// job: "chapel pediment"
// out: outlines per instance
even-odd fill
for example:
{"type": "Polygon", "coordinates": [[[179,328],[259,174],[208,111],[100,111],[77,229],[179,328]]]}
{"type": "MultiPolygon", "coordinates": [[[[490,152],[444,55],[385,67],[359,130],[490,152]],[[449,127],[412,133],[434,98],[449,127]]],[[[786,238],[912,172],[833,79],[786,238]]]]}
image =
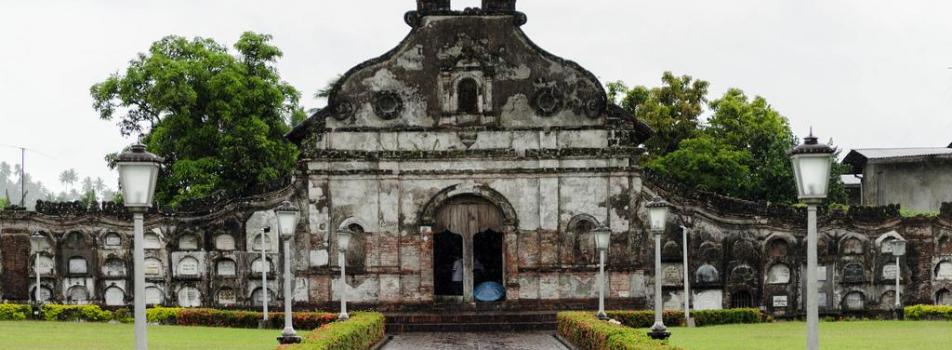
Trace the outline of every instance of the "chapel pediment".
{"type": "Polygon", "coordinates": [[[482,8],[452,11],[448,0],[418,0],[417,10],[406,13],[405,20],[412,29],[405,39],[395,48],[381,56],[367,61],[346,72],[332,87],[327,106],[289,134],[289,138],[296,143],[313,134],[331,131],[414,130],[509,129],[608,128],[616,130],[632,130],[632,141],[635,145],[650,133],[649,128],[607,101],[607,95],[601,83],[592,73],[573,62],[551,54],[535,45],[520,28],[526,21],[526,16],[515,10],[515,0],[484,0],[482,8]]]}

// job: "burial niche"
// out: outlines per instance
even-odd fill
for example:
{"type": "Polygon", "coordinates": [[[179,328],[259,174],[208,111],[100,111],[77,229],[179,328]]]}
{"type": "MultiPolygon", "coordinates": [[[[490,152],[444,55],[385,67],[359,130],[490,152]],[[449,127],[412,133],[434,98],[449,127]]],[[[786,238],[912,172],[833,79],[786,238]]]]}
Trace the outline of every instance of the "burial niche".
{"type": "Polygon", "coordinates": [[[104,247],[109,248],[117,248],[121,246],[121,242],[122,240],[120,234],[113,232],[111,232],[106,234],[103,241],[104,243],[104,247]]]}
{"type": "MultiPolygon", "coordinates": [[[[49,287],[45,286],[41,286],[40,288],[40,292],[39,299],[41,302],[45,302],[49,301],[52,295],[52,291],[49,287]]],[[[34,285],[30,290],[30,298],[36,298],[36,286],[34,285]]]]}
{"type": "Polygon", "coordinates": [[[354,268],[354,271],[359,271],[363,269],[365,265],[367,241],[367,234],[362,226],[358,224],[352,224],[347,227],[351,233],[351,239],[346,256],[348,270],[354,268]]]}
{"type": "Polygon", "coordinates": [[[939,291],[936,294],[936,304],[939,305],[947,305],[952,306],[952,293],[948,290],[944,289],[939,291]]]}
{"type": "Polygon", "coordinates": [[[180,307],[197,307],[201,306],[201,293],[197,288],[189,286],[180,288],[177,295],[178,299],[178,303],[180,307]]]}
{"type": "Polygon", "coordinates": [[[856,291],[848,293],[844,298],[843,305],[844,309],[852,311],[858,311],[864,309],[865,301],[865,295],[861,292],[856,291]]]}
{"type": "Polygon", "coordinates": [[[197,235],[193,234],[187,234],[180,237],[178,241],[178,250],[185,251],[191,251],[198,250],[199,246],[199,240],[197,235]]]}
{"type": "Polygon", "coordinates": [[[237,303],[237,298],[235,290],[227,287],[226,287],[219,290],[216,295],[216,299],[218,303],[223,306],[229,306],[233,305],[237,303]]]}
{"type": "Polygon", "coordinates": [[[709,264],[705,264],[698,268],[695,274],[696,276],[696,282],[700,284],[713,284],[718,283],[720,279],[717,269],[713,266],[709,264]]]}
{"type": "Polygon", "coordinates": [[[786,240],[782,239],[775,239],[769,242],[768,249],[768,256],[775,258],[779,258],[786,257],[788,253],[789,249],[789,245],[786,240]]]}
{"type": "Polygon", "coordinates": [[[843,255],[859,255],[863,254],[863,243],[859,239],[855,238],[849,238],[844,240],[841,247],[843,255]]]}
{"type": "Polygon", "coordinates": [[[579,219],[570,227],[570,231],[573,235],[573,245],[574,257],[576,265],[591,265],[597,263],[597,254],[595,244],[594,230],[596,225],[592,219],[579,219]]]}
{"type": "Polygon", "coordinates": [[[503,299],[505,295],[502,279],[503,271],[502,231],[503,219],[502,211],[492,203],[478,196],[464,195],[449,199],[437,212],[434,230],[438,234],[434,236],[434,275],[435,291],[441,291],[436,295],[463,296],[472,295],[472,291],[486,291],[478,293],[477,300],[492,301],[503,299]]]}
{"type": "Polygon", "coordinates": [[[104,296],[105,298],[105,304],[108,306],[120,306],[125,304],[125,297],[124,292],[120,288],[115,286],[111,286],[105,290],[104,296]]]}
{"type": "Polygon", "coordinates": [[[66,293],[67,297],[67,303],[72,304],[87,304],[89,301],[89,293],[85,286],[78,285],[69,288],[66,293]]]}
{"type": "Polygon", "coordinates": [[[936,265],[935,272],[935,280],[952,280],[952,261],[945,260],[936,265]]]}
{"type": "Polygon", "coordinates": [[[68,260],[68,273],[71,275],[79,275],[88,273],[88,267],[87,260],[83,257],[73,257],[68,260]]]}
{"type": "Polygon", "coordinates": [[[103,267],[103,272],[106,277],[122,277],[126,275],[126,268],[125,264],[122,260],[115,257],[109,257],[106,261],[103,267]]]}
{"type": "Polygon", "coordinates": [[[864,266],[861,263],[854,262],[845,264],[843,271],[843,281],[847,283],[863,283],[865,280],[864,266]]]}
{"type": "Polygon", "coordinates": [[[260,257],[252,261],[251,271],[260,275],[263,271],[264,272],[272,273],[274,270],[270,259],[266,259],[264,263],[260,257]]]}
{"type": "Polygon", "coordinates": [[[750,266],[746,265],[739,265],[732,269],[730,275],[730,281],[734,283],[743,283],[748,282],[753,280],[754,276],[754,270],[750,266]]]}
{"type": "Polygon", "coordinates": [[[232,277],[236,275],[237,266],[234,260],[228,259],[221,259],[216,264],[216,271],[218,276],[227,277],[232,277]]]}
{"type": "Polygon", "coordinates": [[[49,275],[53,273],[53,269],[54,265],[53,259],[48,256],[40,255],[38,263],[38,267],[36,266],[37,262],[36,259],[33,259],[34,269],[35,272],[39,272],[41,276],[45,275],[49,275]]]}
{"type": "Polygon", "coordinates": [[[782,264],[776,264],[772,266],[768,271],[767,284],[789,284],[791,277],[791,272],[790,268],[786,265],[782,264]]]}
{"type": "Polygon", "coordinates": [[[193,257],[189,256],[181,259],[178,264],[176,274],[180,276],[197,276],[199,273],[199,261],[193,257]]]}
{"type": "Polygon", "coordinates": [[[164,303],[164,295],[160,289],[154,286],[150,286],[145,288],[145,303],[148,305],[160,305],[164,303]]]}
{"type": "MultiPolygon", "coordinates": [[[[252,293],[252,298],[254,306],[263,306],[262,301],[264,297],[264,293],[262,288],[256,288],[252,293]]],[[[268,288],[267,293],[267,301],[269,305],[273,303],[275,294],[274,291],[268,288]]]]}
{"type": "Polygon", "coordinates": [[[236,249],[236,246],[234,237],[228,234],[221,234],[215,237],[215,249],[223,251],[232,251],[236,249]]]}
{"type": "Polygon", "coordinates": [[[737,291],[731,294],[731,308],[748,308],[753,307],[753,299],[751,295],[748,291],[737,291]]]}
{"type": "Polygon", "coordinates": [[[149,232],[144,234],[144,238],[143,249],[161,249],[161,239],[157,234],[149,232]]]}
{"type": "Polygon", "coordinates": [[[157,277],[162,276],[163,272],[162,263],[161,261],[155,258],[146,258],[144,262],[144,274],[148,277],[157,277]]]}

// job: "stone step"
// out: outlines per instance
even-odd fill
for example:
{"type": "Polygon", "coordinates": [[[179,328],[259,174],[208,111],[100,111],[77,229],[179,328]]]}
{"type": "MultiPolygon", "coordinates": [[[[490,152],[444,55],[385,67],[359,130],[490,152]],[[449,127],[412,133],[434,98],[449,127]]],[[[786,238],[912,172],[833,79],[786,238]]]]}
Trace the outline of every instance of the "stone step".
{"type": "Polygon", "coordinates": [[[554,331],[556,327],[556,313],[547,311],[515,312],[504,312],[493,311],[489,312],[428,312],[406,313],[386,313],[387,332],[391,334],[398,334],[408,332],[511,332],[534,331],[554,331]]]}

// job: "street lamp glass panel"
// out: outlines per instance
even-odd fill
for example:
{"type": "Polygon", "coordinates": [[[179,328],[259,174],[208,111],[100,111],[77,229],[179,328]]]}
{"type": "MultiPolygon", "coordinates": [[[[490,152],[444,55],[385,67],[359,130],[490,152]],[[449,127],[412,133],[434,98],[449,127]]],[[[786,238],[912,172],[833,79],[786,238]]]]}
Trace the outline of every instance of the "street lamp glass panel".
{"type": "Polygon", "coordinates": [[[349,248],[351,237],[351,232],[347,229],[342,229],[338,231],[338,246],[339,250],[346,252],[349,248]]]}
{"type": "Polygon", "coordinates": [[[648,208],[649,219],[650,225],[651,230],[655,232],[662,232],[665,230],[669,209],[667,205],[653,205],[648,208]]]}
{"type": "Polygon", "coordinates": [[[118,165],[121,189],[125,206],[130,207],[150,207],[152,203],[152,198],[154,191],[159,168],[157,164],[153,163],[134,162],[132,163],[119,163],[118,165]]]}
{"type": "Polygon", "coordinates": [[[832,163],[832,159],[831,154],[822,153],[818,154],[798,154],[791,157],[795,175],[799,199],[819,199],[826,198],[828,190],[829,179],[832,163]]]}
{"type": "Polygon", "coordinates": [[[595,231],[595,238],[596,248],[601,251],[601,250],[605,250],[609,247],[611,231],[607,226],[599,226],[595,231]]]}
{"type": "Polygon", "coordinates": [[[299,220],[299,210],[288,201],[286,201],[278,208],[274,210],[277,216],[279,233],[282,240],[287,240],[293,237],[295,229],[299,220]]]}
{"type": "Polygon", "coordinates": [[[892,252],[893,256],[899,257],[905,255],[906,247],[906,240],[895,239],[893,240],[888,243],[892,245],[892,252]]]}

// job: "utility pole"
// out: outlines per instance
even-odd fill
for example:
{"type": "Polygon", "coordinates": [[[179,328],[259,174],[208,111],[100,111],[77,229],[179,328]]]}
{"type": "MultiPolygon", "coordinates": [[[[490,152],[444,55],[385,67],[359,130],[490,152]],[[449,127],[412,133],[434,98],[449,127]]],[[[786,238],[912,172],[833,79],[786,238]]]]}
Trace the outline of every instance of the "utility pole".
{"type": "Polygon", "coordinates": [[[21,197],[20,206],[25,209],[25,199],[26,195],[25,184],[25,147],[18,147],[21,151],[21,164],[20,168],[21,172],[20,176],[21,188],[21,197]]]}

